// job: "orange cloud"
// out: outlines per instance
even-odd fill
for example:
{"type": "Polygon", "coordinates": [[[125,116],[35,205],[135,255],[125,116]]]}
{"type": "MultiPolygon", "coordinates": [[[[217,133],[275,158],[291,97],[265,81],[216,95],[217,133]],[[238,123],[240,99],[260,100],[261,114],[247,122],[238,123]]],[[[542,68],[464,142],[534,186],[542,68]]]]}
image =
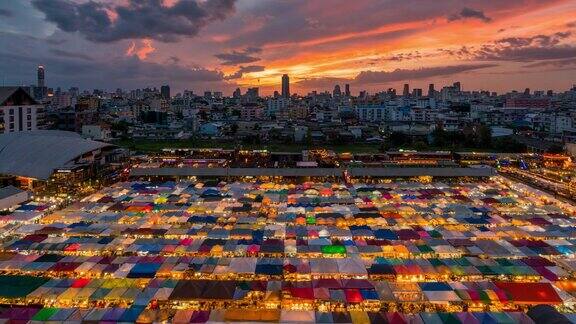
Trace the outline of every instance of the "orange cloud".
{"type": "Polygon", "coordinates": [[[141,47],[137,47],[136,43],[133,40],[130,45],[127,49],[125,53],[126,56],[136,56],[141,60],[145,60],[148,56],[149,54],[153,53],[156,49],[152,44],[152,40],[148,39],[142,39],[140,42],[141,47]]]}
{"type": "MultiPolygon", "coordinates": [[[[261,63],[266,66],[266,71],[251,74],[240,81],[244,85],[258,85],[268,87],[279,84],[281,74],[289,73],[292,80],[296,81],[311,78],[352,78],[362,71],[391,71],[397,69],[416,69],[434,67],[467,62],[465,58],[460,59],[444,54],[440,49],[459,50],[463,45],[478,47],[503,37],[517,37],[551,33],[566,30],[566,22],[571,21],[576,9],[576,1],[551,1],[544,3],[535,3],[511,10],[491,11],[486,14],[495,19],[490,23],[472,20],[449,22],[442,18],[390,24],[386,24],[370,30],[348,32],[301,41],[289,41],[269,42],[263,46],[265,54],[261,63]],[[397,60],[386,59],[400,53],[409,53],[416,51],[422,53],[416,58],[397,60]],[[393,34],[404,30],[414,32],[393,34]],[[384,37],[389,33],[392,37],[384,37]]],[[[504,62],[502,65],[512,66],[504,62]]]]}

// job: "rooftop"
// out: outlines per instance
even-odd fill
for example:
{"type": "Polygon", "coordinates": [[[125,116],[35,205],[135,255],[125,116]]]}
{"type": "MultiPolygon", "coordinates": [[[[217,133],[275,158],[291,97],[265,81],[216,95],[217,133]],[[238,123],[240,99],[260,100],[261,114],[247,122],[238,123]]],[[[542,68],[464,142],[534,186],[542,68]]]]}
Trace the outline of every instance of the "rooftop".
{"type": "Polygon", "coordinates": [[[46,180],[51,176],[55,169],[65,166],[66,164],[86,153],[112,145],[105,143],[84,139],[78,134],[72,132],[56,131],[33,131],[4,134],[0,135],[0,174],[5,174],[33,178],[42,180],[46,180]]]}

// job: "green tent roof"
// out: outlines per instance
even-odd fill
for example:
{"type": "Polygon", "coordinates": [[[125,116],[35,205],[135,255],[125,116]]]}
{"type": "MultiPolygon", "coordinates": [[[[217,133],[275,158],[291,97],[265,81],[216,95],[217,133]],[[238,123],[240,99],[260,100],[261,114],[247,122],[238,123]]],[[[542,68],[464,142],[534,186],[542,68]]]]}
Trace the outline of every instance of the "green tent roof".
{"type": "Polygon", "coordinates": [[[346,249],[344,246],[338,245],[327,245],[321,247],[321,252],[324,254],[344,254],[346,253],[346,249]]]}
{"type": "Polygon", "coordinates": [[[33,316],[32,320],[37,321],[48,321],[57,311],[58,313],[59,308],[43,308],[37,313],[33,316]]]}
{"type": "Polygon", "coordinates": [[[24,297],[45,283],[50,279],[47,278],[30,276],[10,275],[5,276],[0,276],[0,296],[10,298],[17,298],[24,297]]]}

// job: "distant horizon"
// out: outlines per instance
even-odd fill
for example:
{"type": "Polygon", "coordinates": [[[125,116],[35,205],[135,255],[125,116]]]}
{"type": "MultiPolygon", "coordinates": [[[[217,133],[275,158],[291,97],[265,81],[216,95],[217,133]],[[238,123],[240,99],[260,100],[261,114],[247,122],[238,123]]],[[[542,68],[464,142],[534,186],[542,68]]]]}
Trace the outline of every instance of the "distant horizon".
{"type": "MultiPolygon", "coordinates": [[[[215,92],[222,92],[219,90],[209,89],[196,91],[191,89],[175,89],[168,83],[153,85],[149,85],[131,88],[82,88],[77,86],[51,86],[48,81],[47,87],[55,91],[58,87],[63,91],[67,91],[73,87],[77,87],[80,92],[87,91],[101,90],[107,93],[112,93],[119,89],[128,92],[139,89],[142,90],[148,88],[152,89],[156,88],[159,92],[161,86],[166,85],[170,86],[172,96],[178,94],[182,94],[186,91],[191,91],[196,95],[202,96],[205,91],[215,92]]],[[[491,93],[496,92],[498,95],[515,92],[522,93],[526,88],[530,89],[531,95],[535,91],[541,91],[546,92],[551,90],[555,93],[562,93],[570,90],[576,86],[576,80],[575,83],[564,89],[556,89],[534,88],[527,87],[516,89],[512,89],[504,91],[500,91],[485,89],[472,89],[466,88],[465,84],[462,84],[462,92],[480,92],[487,91],[491,93]]],[[[366,91],[370,94],[385,92],[389,89],[394,89],[399,97],[402,93],[404,82],[398,87],[391,86],[387,87],[383,87],[378,90],[370,91],[360,88],[356,89],[351,85],[350,87],[352,97],[357,97],[361,91],[366,91]]],[[[226,97],[231,97],[236,88],[240,88],[243,95],[249,88],[255,87],[259,88],[260,96],[263,97],[273,96],[275,90],[281,93],[281,84],[279,84],[277,89],[273,88],[267,92],[262,93],[263,88],[256,86],[239,86],[231,90],[229,93],[223,92],[221,93],[226,97]]],[[[318,93],[328,92],[332,93],[334,86],[339,85],[344,93],[345,83],[335,83],[332,88],[312,89],[305,93],[291,91],[291,95],[306,96],[314,91],[318,93]]],[[[411,82],[407,82],[410,88],[410,94],[415,89],[421,89],[424,97],[427,96],[429,83],[421,83],[421,86],[413,86],[411,82]]],[[[433,83],[437,92],[446,86],[450,86],[458,80],[442,83],[433,83]]],[[[34,81],[27,84],[2,84],[2,86],[29,87],[36,86],[34,81]]]]}

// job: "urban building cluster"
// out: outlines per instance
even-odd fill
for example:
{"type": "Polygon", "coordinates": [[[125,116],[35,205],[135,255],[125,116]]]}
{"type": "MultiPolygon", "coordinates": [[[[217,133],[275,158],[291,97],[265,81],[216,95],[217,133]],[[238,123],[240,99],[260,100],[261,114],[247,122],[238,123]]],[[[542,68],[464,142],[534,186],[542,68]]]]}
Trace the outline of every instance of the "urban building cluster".
{"type": "Polygon", "coordinates": [[[426,91],[404,84],[401,94],[392,88],[372,94],[360,89],[352,89],[350,84],[335,85],[332,92],[311,92],[306,95],[291,94],[289,75],[282,75],[281,91],[269,96],[261,96],[258,88],[236,89],[230,97],[218,91],[206,91],[200,95],[188,90],[174,94],[168,86],[132,90],[118,89],[113,92],[72,88],[67,90],[48,88],[45,81],[45,67],[39,66],[37,86],[25,87],[4,87],[1,92],[0,131],[4,133],[42,129],[53,129],[77,132],[88,138],[105,141],[123,138],[149,140],[164,140],[198,138],[224,142],[247,143],[302,143],[306,144],[357,143],[383,145],[385,149],[443,147],[492,149],[490,138],[511,138],[512,144],[519,143],[523,150],[545,152],[553,149],[575,151],[576,133],[576,86],[564,92],[529,90],[501,94],[485,91],[465,90],[459,81],[441,88],[431,83],[426,91]]]}
{"type": "Polygon", "coordinates": [[[138,90],[110,92],[49,89],[45,84],[46,70],[38,67],[38,86],[0,88],[2,127],[0,145],[0,322],[62,322],[213,323],[236,322],[333,323],[543,323],[576,321],[576,169],[570,156],[549,151],[572,150],[576,88],[562,93],[525,91],[505,94],[465,91],[458,82],[437,91],[431,84],[426,94],[405,84],[401,95],[391,88],[382,93],[353,95],[349,85],[335,86],[333,93],[290,94],[290,76],[283,75],[281,91],[263,98],[257,88],[235,91],[231,98],[217,92],[172,94],[169,85],[138,90]],[[299,148],[293,151],[274,151],[262,146],[251,150],[242,144],[288,143],[299,148]],[[502,138],[531,152],[490,152],[502,138]],[[121,143],[140,140],[162,144],[156,150],[138,151],[121,143]],[[348,142],[350,151],[335,151],[329,145],[348,142]],[[361,142],[379,148],[369,152],[354,150],[361,142]],[[427,148],[446,146],[444,150],[403,149],[418,145],[427,148]],[[486,152],[471,151],[462,145],[484,148],[486,152]],[[222,147],[228,142],[238,143],[238,147],[222,147]],[[193,147],[203,142],[215,147],[193,147]]]}

